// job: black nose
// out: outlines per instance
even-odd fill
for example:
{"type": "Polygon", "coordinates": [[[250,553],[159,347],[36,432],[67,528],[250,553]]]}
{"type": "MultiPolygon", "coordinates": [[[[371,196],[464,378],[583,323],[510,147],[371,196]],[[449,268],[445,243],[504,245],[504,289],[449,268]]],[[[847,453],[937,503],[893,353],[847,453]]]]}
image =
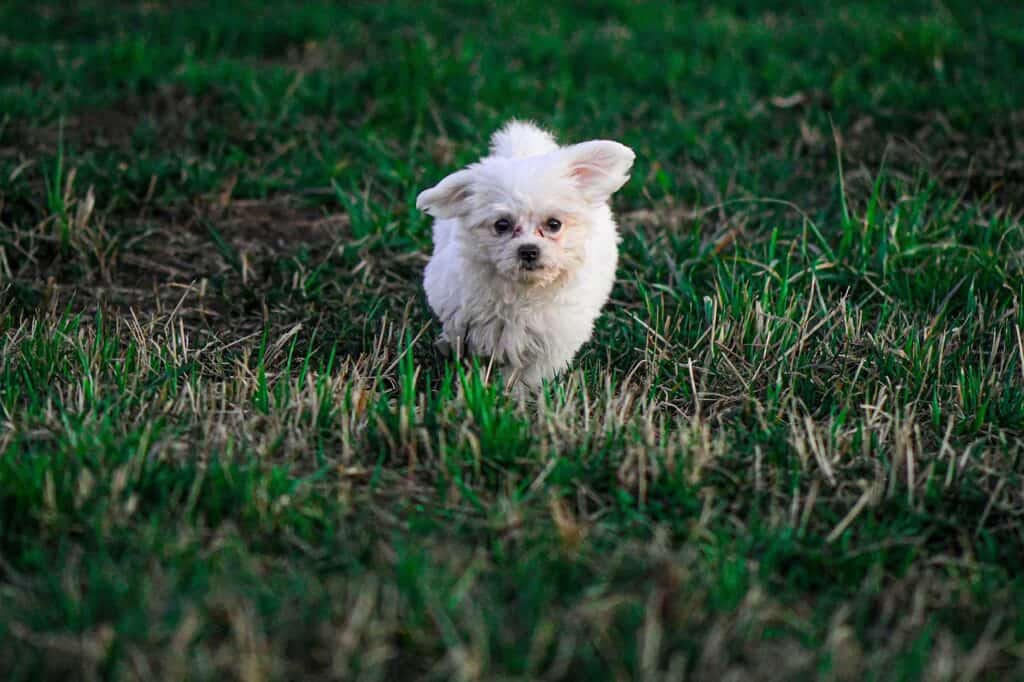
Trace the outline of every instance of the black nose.
{"type": "Polygon", "coordinates": [[[536,263],[540,255],[540,250],[538,246],[534,245],[523,245],[518,248],[518,255],[521,261],[528,264],[536,263]]]}

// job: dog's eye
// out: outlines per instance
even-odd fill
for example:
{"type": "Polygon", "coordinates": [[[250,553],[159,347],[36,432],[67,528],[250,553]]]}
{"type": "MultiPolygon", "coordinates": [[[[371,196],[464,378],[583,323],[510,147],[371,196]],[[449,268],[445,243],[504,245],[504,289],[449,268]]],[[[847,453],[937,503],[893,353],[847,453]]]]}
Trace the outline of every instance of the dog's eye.
{"type": "Polygon", "coordinates": [[[563,224],[559,220],[554,218],[550,218],[546,224],[546,231],[554,233],[560,230],[563,224]]]}
{"type": "Polygon", "coordinates": [[[509,219],[505,218],[501,218],[494,223],[494,227],[498,234],[508,232],[512,227],[512,223],[509,219]]]}

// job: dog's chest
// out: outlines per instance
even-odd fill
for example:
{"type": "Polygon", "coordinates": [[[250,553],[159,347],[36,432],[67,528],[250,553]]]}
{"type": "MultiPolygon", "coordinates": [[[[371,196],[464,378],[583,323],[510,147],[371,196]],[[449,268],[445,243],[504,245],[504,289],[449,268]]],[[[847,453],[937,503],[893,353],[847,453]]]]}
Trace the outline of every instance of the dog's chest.
{"type": "Polygon", "coordinates": [[[461,338],[464,350],[471,354],[492,358],[501,365],[524,366],[542,359],[560,357],[575,350],[588,335],[591,323],[576,304],[562,296],[526,302],[521,299],[509,302],[498,296],[470,298],[463,307],[458,323],[452,331],[461,338]]]}
{"type": "Polygon", "coordinates": [[[543,311],[533,309],[527,310],[508,307],[496,301],[487,306],[469,306],[464,310],[462,334],[466,350],[475,355],[494,358],[499,364],[523,365],[544,354],[549,344],[550,329],[545,329],[543,311]]]}

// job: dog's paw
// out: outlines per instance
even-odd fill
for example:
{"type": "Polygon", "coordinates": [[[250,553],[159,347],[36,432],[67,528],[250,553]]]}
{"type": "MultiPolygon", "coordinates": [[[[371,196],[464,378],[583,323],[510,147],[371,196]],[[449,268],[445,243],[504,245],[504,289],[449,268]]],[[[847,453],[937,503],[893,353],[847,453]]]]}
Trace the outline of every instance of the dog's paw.
{"type": "Polygon", "coordinates": [[[452,357],[453,353],[452,346],[444,332],[435,340],[434,345],[435,349],[443,356],[447,358],[452,357]]]}

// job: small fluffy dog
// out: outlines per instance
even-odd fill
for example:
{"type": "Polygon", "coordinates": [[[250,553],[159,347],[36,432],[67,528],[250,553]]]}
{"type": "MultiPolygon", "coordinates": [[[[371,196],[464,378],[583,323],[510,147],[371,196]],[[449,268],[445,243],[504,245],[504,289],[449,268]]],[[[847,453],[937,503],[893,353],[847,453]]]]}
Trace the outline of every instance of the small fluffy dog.
{"type": "Polygon", "coordinates": [[[627,180],[636,154],[629,148],[615,141],[595,140],[560,148],[551,135],[530,123],[511,121],[491,137],[491,154],[419,194],[415,206],[433,216],[433,254],[425,270],[424,285],[430,306],[443,324],[438,347],[488,358],[508,370],[510,384],[518,381],[533,390],[565,368],[592,333],[593,324],[612,289],[617,264],[619,235],[608,200],[627,180]]]}

